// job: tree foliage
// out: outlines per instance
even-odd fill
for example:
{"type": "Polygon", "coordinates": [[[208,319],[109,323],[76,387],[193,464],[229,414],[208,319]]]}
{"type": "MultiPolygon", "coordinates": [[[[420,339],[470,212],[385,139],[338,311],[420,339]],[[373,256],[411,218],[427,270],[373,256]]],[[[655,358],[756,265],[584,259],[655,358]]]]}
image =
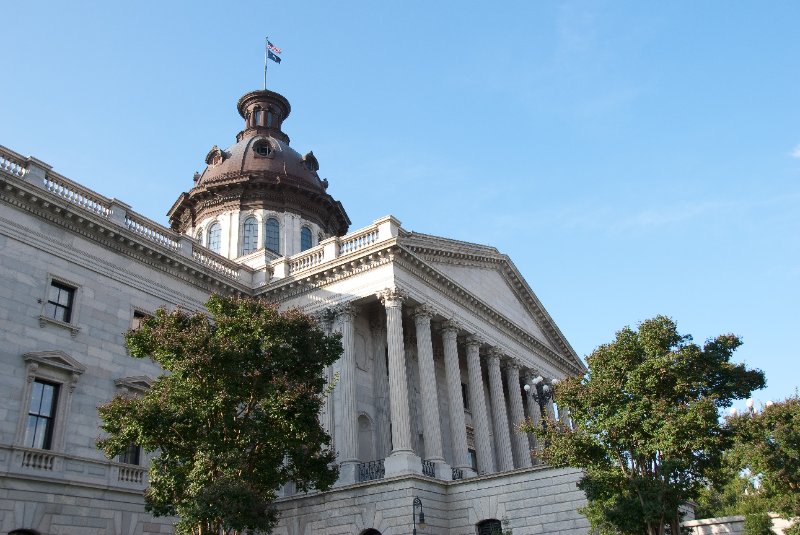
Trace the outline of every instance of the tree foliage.
{"type": "Polygon", "coordinates": [[[317,420],[326,387],[322,370],[338,358],[342,350],[339,338],[326,336],[312,318],[297,311],[281,312],[262,301],[212,296],[206,306],[211,316],[160,309],[137,330],[126,333],[126,341],[132,357],[155,359],[166,371],[142,397],[118,396],[99,409],[103,431],[108,435],[97,443],[109,458],[120,454],[131,444],[138,444],[147,452],[154,452],[149,471],[150,486],[145,493],[146,509],[158,516],[177,515],[176,534],[238,533],[270,530],[278,518],[272,504],[279,486],[292,480],[300,490],[329,488],[336,480],[337,470],[331,466],[336,454],[329,449],[330,439],[317,420]]]}
{"type": "Polygon", "coordinates": [[[719,467],[722,453],[729,444],[729,435],[719,423],[719,409],[765,385],[763,372],[730,362],[732,353],[742,343],[735,335],[722,335],[700,346],[691,342],[691,336],[679,335],[676,324],[668,317],[659,316],[641,323],[637,331],[627,327],[617,332],[614,342],[598,347],[587,359],[589,371],[584,377],[567,378],[555,387],[555,399],[560,409],[568,409],[574,428],[555,421],[546,421],[537,429],[529,422],[526,429],[535,432],[544,446],[543,457],[550,465],[582,468],[586,472],[578,486],[587,493],[588,505],[582,511],[601,534],[639,534],[658,535],[679,533],[680,506],[696,497],[705,479],[719,467]]]}
{"type": "MultiPolygon", "coordinates": [[[[736,467],[757,482],[756,488],[747,496],[751,500],[756,500],[763,505],[764,510],[776,512],[787,518],[800,518],[800,398],[796,395],[781,402],[765,406],[760,412],[750,412],[728,418],[726,423],[735,436],[735,446],[731,451],[731,456],[736,467]]],[[[792,533],[800,533],[800,522],[797,522],[792,533]]]]}

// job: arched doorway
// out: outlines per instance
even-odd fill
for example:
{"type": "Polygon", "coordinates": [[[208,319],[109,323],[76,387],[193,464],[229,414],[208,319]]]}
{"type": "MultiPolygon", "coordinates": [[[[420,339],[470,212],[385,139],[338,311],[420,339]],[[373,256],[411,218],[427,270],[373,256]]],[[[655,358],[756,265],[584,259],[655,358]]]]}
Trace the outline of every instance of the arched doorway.
{"type": "Polygon", "coordinates": [[[477,531],[478,535],[502,535],[502,525],[500,521],[496,519],[487,519],[477,524],[477,531]]]}
{"type": "Polygon", "coordinates": [[[381,535],[381,533],[377,530],[371,528],[362,532],[360,535],[381,535]]]}

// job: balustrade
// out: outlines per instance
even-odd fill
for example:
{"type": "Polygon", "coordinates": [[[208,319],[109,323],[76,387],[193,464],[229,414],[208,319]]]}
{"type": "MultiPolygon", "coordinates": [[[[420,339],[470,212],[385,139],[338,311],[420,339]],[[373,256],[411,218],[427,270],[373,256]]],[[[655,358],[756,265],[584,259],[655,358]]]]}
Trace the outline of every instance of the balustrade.
{"type": "Polygon", "coordinates": [[[370,245],[378,240],[378,229],[375,225],[346,236],[340,239],[340,244],[339,248],[341,257],[342,256],[353,253],[370,245]]]}
{"type": "Polygon", "coordinates": [[[0,146],[0,170],[4,171],[16,177],[21,177],[26,173],[25,164],[25,159],[18,156],[10,151],[4,150],[0,146]]]}
{"type": "Polygon", "coordinates": [[[54,466],[56,456],[45,451],[23,451],[21,466],[25,468],[30,468],[40,470],[52,471],[54,466]]]}
{"type": "Polygon", "coordinates": [[[359,481],[362,482],[383,479],[385,475],[384,459],[360,463],[359,463],[358,467],[359,481]]]}
{"type": "Polygon", "coordinates": [[[450,470],[452,470],[452,480],[454,481],[463,479],[464,475],[463,474],[463,470],[459,468],[454,467],[450,470]]]}
{"type": "Polygon", "coordinates": [[[120,466],[118,472],[118,481],[138,484],[142,484],[144,482],[144,478],[146,471],[144,468],[131,466],[120,466]]]}
{"type": "Polygon", "coordinates": [[[128,213],[125,218],[125,224],[131,231],[165,247],[174,250],[180,249],[179,239],[179,235],[135,213],[128,213]]]}
{"type": "Polygon", "coordinates": [[[422,460],[422,471],[423,475],[430,477],[435,478],[435,462],[431,460],[422,460]]]}
{"type": "Polygon", "coordinates": [[[44,178],[42,186],[51,193],[70,203],[78,206],[88,211],[107,218],[111,215],[111,200],[101,196],[84,187],[65,178],[49,173],[44,178]]]}

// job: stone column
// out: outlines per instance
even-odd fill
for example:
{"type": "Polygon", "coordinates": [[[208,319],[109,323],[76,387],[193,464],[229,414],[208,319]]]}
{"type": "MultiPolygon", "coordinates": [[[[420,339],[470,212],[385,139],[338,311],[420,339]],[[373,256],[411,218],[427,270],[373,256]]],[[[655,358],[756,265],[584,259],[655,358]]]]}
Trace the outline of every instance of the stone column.
{"type": "Polygon", "coordinates": [[[508,421],[500,367],[500,358],[502,354],[498,349],[492,348],[489,353],[488,361],[489,383],[496,448],[497,458],[497,471],[513,471],[514,465],[508,426],[508,421]]]}
{"type": "MultiPolygon", "coordinates": [[[[538,427],[542,419],[542,413],[541,408],[536,398],[536,388],[529,379],[526,383],[531,387],[527,394],[528,414],[534,426],[538,427]]],[[[535,456],[535,460],[532,460],[532,464],[536,465],[541,463],[541,459],[539,453],[538,441],[532,432],[529,436],[531,450],[535,456]]]]}
{"type": "MultiPolygon", "coordinates": [[[[334,434],[333,417],[333,398],[332,391],[328,391],[325,396],[324,403],[319,415],[320,423],[324,430],[332,437],[331,447],[335,452],[335,445],[333,439],[334,434]]],[[[326,335],[330,335],[332,331],[332,312],[329,308],[319,312],[315,315],[320,328],[326,335]]],[[[333,379],[333,368],[329,365],[324,369],[323,374],[327,388],[329,388],[333,379]]]]}
{"type": "Polygon", "coordinates": [[[446,465],[442,450],[441,427],[439,412],[437,389],[431,334],[431,323],[432,313],[426,306],[420,306],[415,309],[414,316],[416,331],[419,376],[422,401],[423,431],[425,442],[426,460],[434,462],[437,479],[452,480],[452,474],[450,466],[446,465]]]}
{"type": "Polygon", "coordinates": [[[340,378],[341,387],[340,404],[341,410],[340,419],[341,431],[340,435],[341,440],[337,447],[339,452],[340,464],[339,482],[343,484],[353,483],[357,481],[359,460],[357,451],[358,447],[356,400],[356,370],[354,330],[355,307],[350,304],[346,304],[336,308],[336,316],[341,331],[343,351],[341,359],[340,378]]]}
{"type": "Polygon", "coordinates": [[[457,345],[457,339],[458,327],[452,322],[445,322],[442,331],[448,399],[450,418],[450,426],[453,456],[452,462],[455,467],[461,470],[464,477],[470,477],[476,475],[471,466],[468,452],[466,431],[461,384],[461,377],[457,345]]]}
{"type": "Polygon", "coordinates": [[[378,294],[386,310],[388,357],[390,411],[392,426],[392,439],[393,449],[391,455],[385,460],[385,472],[386,476],[407,473],[422,473],[421,459],[413,452],[411,437],[408,386],[406,372],[406,358],[403,339],[402,316],[402,296],[396,289],[388,289],[378,294]]]}
{"type": "Polygon", "coordinates": [[[469,382],[470,403],[472,410],[473,422],[475,430],[475,440],[479,474],[494,473],[494,463],[488,425],[488,421],[485,403],[485,392],[482,377],[479,350],[481,343],[476,337],[471,336],[467,338],[467,359],[469,382]]]}
{"type": "Polygon", "coordinates": [[[508,363],[506,370],[507,385],[508,384],[511,425],[512,429],[511,434],[511,441],[517,468],[524,468],[531,467],[530,447],[527,436],[517,428],[524,419],[524,412],[520,390],[520,385],[519,364],[515,359],[508,363]]]}
{"type": "Polygon", "coordinates": [[[389,406],[388,394],[389,390],[386,355],[386,332],[382,318],[374,317],[370,322],[373,344],[374,378],[374,383],[376,395],[376,416],[375,420],[377,441],[376,448],[378,458],[383,459],[391,453],[391,440],[389,406]]]}

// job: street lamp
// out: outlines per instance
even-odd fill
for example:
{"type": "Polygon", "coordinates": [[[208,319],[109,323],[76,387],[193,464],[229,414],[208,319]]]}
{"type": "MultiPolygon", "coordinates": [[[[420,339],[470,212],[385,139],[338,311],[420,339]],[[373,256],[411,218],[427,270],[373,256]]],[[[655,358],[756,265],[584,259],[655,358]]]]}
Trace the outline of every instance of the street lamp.
{"type": "Polygon", "coordinates": [[[531,384],[525,384],[524,387],[525,392],[531,395],[536,402],[543,408],[548,401],[553,398],[554,392],[552,385],[554,386],[558,384],[558,379],[553,379],[549,382],[552,384],[550,385],[546,384],[544,378],[540,375],[531,380],[533,387],[533,392],[531,392],[532,389],[531,384]]]}
{"type": "Polygon", "coordinates": [[[426,527],[425,521],[424,514],[421,501],[418,497],[413,498],[412,511],[412,520],[413,528],[412,535],[417,535],[417,531],[416,528],[418,524],[421,529],[423,529],[426,527]],[[416,511],[417,507],[419,507],[419,513],[418,518],[416,511]]]}

